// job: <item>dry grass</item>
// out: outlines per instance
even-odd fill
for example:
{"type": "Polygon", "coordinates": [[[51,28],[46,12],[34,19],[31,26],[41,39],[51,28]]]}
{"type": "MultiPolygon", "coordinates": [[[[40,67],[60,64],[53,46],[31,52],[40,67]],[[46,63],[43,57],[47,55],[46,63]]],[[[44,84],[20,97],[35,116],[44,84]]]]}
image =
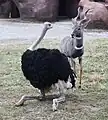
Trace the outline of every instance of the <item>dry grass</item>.
{"type": "MultiPolygon", "coordinates": [[[[24,105],[24,106],[19,107],[15,107],[14,104],[22,95],[27,94],[38,95],[38,94],[37,90],[30,85],[28,81],[24,78],[20,68],[20,58],[23,52],[29,45],[29,44],[23,45],[25,44],[18,44],[20,43],[15,44],[14,45],[15,41],[13,43],[9,44],[4,44],[0,45],[0,120],[107,120],[108,118],[108,64],[108,39],[105,39],[101,40],[95,40],[90,42],[86,42],[85,52],[83,60],[83,66],[84,70],[83,77],[83,84],[82,89],[78,89],[73,93],[70,92],[72,91],[67,92],[66,97],[66,102],[59,105],[59,110],[55,112],[52,112],[52,101],[45,101],[41,102],[36,100],[32,101],[27,101],[24,105]]],[[[59,41],[55,40],[49,41],[51,40],[47,40],[39,46],[42,46],[40,47],[58,48],[59,46],[59,41]]]]}

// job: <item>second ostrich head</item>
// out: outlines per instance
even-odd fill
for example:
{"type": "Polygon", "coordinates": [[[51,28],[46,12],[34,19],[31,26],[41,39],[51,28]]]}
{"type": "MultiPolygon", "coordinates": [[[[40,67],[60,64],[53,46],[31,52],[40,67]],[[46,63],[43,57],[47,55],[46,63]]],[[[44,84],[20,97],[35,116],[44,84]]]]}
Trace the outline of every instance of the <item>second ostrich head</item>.
{"type": "Polygon", "coordinates": [[[44,22],[44,27],[42,32],[39,38],[37,38],[39,39],[35,41],[28,49],[32,51],[35,50],[35,49],[37,46],[41,41],[45,35],[47,31],[47,30],[52,28],[52,24],[49,22],[44,22]]]}

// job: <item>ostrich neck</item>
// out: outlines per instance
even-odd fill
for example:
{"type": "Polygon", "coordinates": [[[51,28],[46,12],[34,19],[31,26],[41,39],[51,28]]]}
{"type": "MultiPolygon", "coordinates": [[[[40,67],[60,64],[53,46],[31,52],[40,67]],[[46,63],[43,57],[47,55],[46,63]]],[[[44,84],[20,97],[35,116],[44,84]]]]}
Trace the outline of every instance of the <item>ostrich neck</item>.
{"type": "Polygon", "coordinates": [[[34,51],[37,46],[41,41],[45,35],[47,30],[48,29],[44,28],[39,38],[37,38],[39,39],[35,41],[28,49],[33,51],[33,49],[34,51]]]}

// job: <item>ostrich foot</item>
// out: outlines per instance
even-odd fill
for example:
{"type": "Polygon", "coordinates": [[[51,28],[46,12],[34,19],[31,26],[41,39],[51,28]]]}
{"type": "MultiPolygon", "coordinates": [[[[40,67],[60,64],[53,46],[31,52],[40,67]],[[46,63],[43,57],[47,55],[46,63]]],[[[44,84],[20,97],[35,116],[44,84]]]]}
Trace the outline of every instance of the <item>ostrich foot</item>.
{"type": "Polygon", "coordinates": [[[53,98],[53,102],[52,107],[53,111],[56,111],[58,107],[58,103],[66,101],[65,100],[65,96],[61,96],[61,97],[54,99],[53,98]]]}
{"type": "Polygon", "coordinates": [[[15,102],[15,106],[19,107],[17,106],[23,106],[24,104],[25,99],[24,101],[25,96],[22,96],[20,100],[16,103],[15,102]]]}

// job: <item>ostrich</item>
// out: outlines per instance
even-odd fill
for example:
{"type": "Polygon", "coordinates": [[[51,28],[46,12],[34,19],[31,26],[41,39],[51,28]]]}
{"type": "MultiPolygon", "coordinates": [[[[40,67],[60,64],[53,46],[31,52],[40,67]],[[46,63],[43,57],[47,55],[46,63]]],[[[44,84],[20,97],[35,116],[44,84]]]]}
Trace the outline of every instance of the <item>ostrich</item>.
{"type": "Polygon", "coordinates": [[[82,56],[84,53],[83,37],[83,28],[87,26],[87,25],[90,20],[87,19],[86,15],[88,11],[88,10],[85,12],[86,13],[81,15],[80,13],[82,12],[82,8],[80,6],[78,9],[78,16],[77,14],[76,18],[72,19],[72,23],[74,24],[74,28],[72,33],[71,36],[68,36],[63,39],[63,41],[62,39],[60,44],[61,52],[63,53],[69,58],[70,58],[71,63],[74,69],[74,71],[76,74],[75,63],[74,59],[77,58],[79,59],[80,69],[80,75],[79,88],[81,88],[82,71],[82,56]],[[83,17],[83,19],[81,20],[77,20],[80,19],[83,17]]]}
{"type": "MultiPolygon", "coordinates": [[[[53,103],[52,107],[53,111],[57,110],[58,104],[60,102],[65,101],[65,96],[64,92],[66,88],[71,88],[75,87],[75,74],[71,68],[67,57],[57,49],[50,49],[40,48],[36,49],[37,45],[40,43],[48,29],[52,28],[52,24],[49,22],[45,22],[44,24],[44,28],[41,35],[37,41],[36,41],[23,53],[21,63],[21,67],[24,75],[27,80],[29,80],[32,86],[39,89],[41,93],[41,99],[45,99],[46,96],[45,95],[46,90],[50,89],[52,85],[57,85],[60,93],[60,97],[58,98],[53,99],[53,103]],[[68,79],[69,78],[71,79],[68,79]]],[[[21,98],[16,104],[16,106],[24,105],[23,104],[26,100],[30,100],[37,99],[37,97],[35,96],[25,96],[25,95],[21,97],[21,98]]]]}

